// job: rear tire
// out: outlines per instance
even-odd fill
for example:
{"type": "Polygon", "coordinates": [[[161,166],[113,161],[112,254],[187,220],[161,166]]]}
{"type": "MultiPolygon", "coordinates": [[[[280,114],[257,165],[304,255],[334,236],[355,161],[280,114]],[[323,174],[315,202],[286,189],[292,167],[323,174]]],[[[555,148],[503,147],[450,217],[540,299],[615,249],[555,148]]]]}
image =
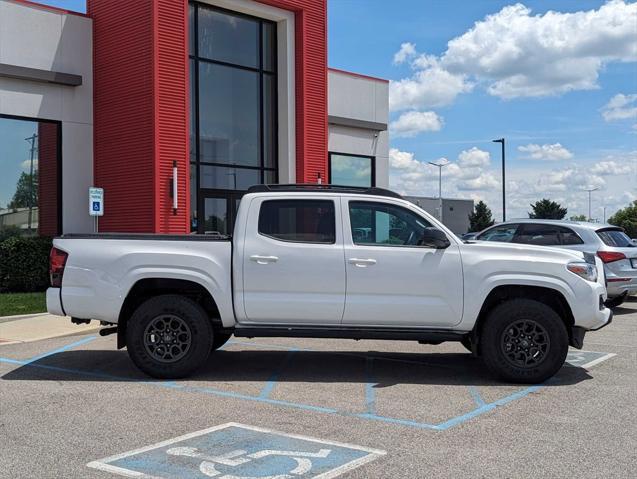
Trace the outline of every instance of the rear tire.
{"type": "Polygon", "coordinates": [[[211,351],[213,342],[213,327],[202,307],[194,301],[186,297],[177,295],[161,295],[149,299],[140,305],[128,321],[126,335],[126,342],[129,355],[135,365],[142,371],[150,376],[160,379],[174,379],[188,376],[205,363],[211,351]]]}
{"type": "Polygon", "coordinates": [[[482,329],[482,356],[486,365],[492,373],[504,380],[517,383],[540,383],[551,377],[563,366],[568,350],[568,335],[564,322],[554,310],[542,303],[527,299],[514,299],[502,303],[491,311],[482,329]]]}

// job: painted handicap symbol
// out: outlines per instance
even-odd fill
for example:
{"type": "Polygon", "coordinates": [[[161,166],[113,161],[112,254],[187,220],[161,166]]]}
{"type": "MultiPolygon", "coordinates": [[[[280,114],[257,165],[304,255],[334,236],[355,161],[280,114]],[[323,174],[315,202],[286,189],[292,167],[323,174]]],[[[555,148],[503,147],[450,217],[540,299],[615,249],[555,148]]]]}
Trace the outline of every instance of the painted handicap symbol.
{"type": "Polygon", "coordinates": [[[144,477],[160,479],[199,479],[203,478],[226,479],[286,479],[333,478],[382,456],[386,452],[360,446],[276,431],[237,423],[228,423],[187,434],[88,463],[88,467],[128,477],[144,477]]]}
{"type": "Polygon", "coordinates": [[[193,447],[177,447],[166,450],[166,453],[174,456],[184,456],[202,460],[199,469],[202,473],[209,477],[217,477],[224,473],[217,470],[216,465],[219,464],[232,467],[242,465],[252,461],[271,456],[282,456],[289,457],[297,463],[296,467],[284,474],[264,476],[237,476],[229,474],[225,474],[217,479],[250,479],[254,478],[265,479],[292,479],[296,476],[301,476],[311,471],[312,467],[312,462],[310,458],[325,458],[331,453],[331,449],[322,449],[318,452],[314,453],[298,451],[268,450],[263,450],[249,454],[244,450],[236,450],[217,456],[211,456],[198,452],[198,449],[193,447]]]}

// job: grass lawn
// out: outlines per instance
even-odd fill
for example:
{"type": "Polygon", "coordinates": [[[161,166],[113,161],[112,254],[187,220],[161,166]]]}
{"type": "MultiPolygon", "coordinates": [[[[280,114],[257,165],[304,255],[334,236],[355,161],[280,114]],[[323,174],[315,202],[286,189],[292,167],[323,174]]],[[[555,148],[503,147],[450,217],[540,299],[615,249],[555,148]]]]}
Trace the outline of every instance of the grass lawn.
{"type": "Polygon", "coordinates": [[[45,292],[37,292],[35,293],[0,293],[0,316],[19,315],[37,313],[46,311],[46,307],[45,292]]]}

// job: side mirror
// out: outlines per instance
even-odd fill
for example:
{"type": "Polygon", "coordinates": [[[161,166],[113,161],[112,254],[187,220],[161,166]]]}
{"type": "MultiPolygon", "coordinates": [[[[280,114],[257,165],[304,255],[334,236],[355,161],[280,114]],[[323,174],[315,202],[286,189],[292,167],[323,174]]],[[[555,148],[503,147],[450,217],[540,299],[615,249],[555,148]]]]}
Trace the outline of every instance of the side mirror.
{"type": "Polygon", "coordinates": [[[420,246],[438,249],[445,249],[450,246],[451,243],[444,232],[438,229],[434,228],[426,228],[423,233],[422,240],[421,238],[420,246]]]}

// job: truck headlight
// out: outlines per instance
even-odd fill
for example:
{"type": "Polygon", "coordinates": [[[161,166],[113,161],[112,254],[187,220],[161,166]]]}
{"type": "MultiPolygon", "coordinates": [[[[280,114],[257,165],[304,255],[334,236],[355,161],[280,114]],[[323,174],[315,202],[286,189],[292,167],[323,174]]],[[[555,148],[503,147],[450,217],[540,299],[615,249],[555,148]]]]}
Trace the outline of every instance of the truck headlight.
{"type": "Polygon", "coordinates": [[[597,282],[597,269],[595,265],[589,263],[583,262],[572,262],[567,265],[567,269],[573,273],[588,281],[593,282],[597,282]]]}

